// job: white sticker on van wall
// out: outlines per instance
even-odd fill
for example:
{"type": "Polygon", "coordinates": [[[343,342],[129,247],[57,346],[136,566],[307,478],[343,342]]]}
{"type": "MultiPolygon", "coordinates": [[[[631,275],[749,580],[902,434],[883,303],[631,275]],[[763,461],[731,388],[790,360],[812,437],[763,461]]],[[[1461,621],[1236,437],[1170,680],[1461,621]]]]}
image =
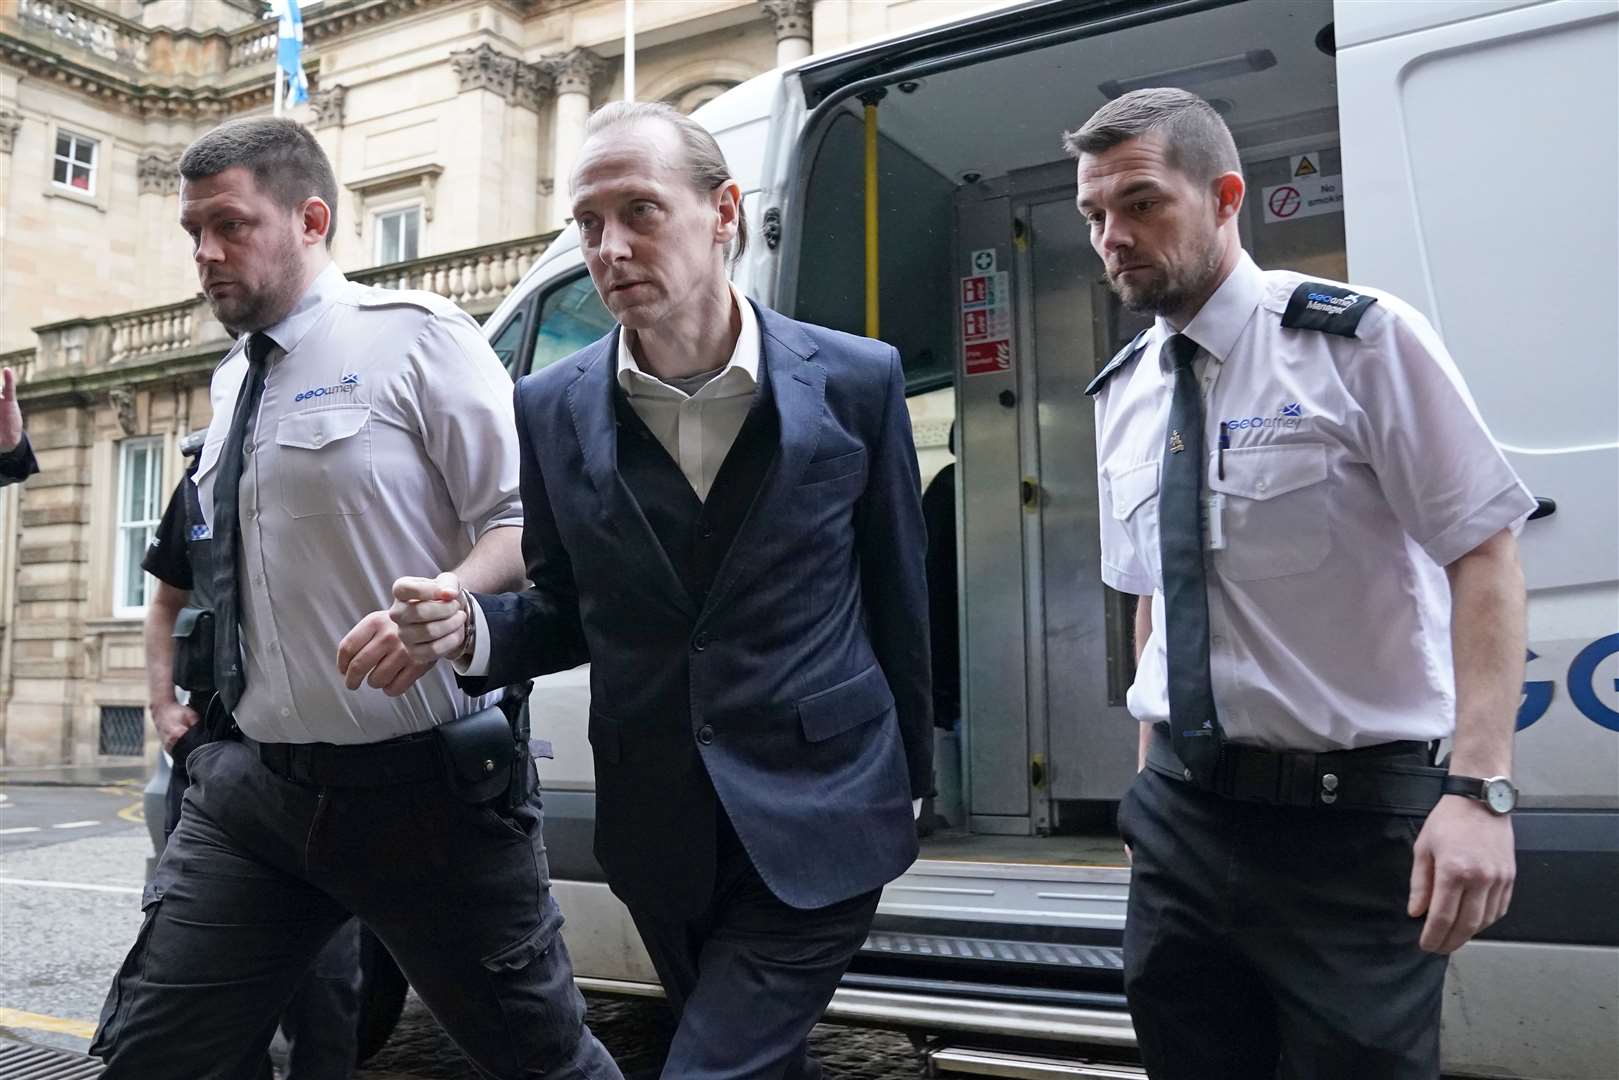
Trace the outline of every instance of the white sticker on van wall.
{"type": "Polygon", "coordinates": [[[1284,184],[1263,188],[1262,195],[1265,224],[1276,223],[1325,214],[1341,213],[1343,208],[1343,194],[1340,175],[1317,176],[1297,177],[1284,184]]]}

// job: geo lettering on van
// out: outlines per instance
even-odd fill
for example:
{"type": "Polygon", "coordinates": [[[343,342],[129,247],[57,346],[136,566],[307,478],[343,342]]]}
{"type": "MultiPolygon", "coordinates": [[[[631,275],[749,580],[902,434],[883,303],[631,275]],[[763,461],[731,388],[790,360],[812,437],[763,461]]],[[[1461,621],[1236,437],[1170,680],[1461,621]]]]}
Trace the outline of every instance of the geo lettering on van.
{"type": "MultiPolygon", "coordinates": [[[[1602,701],[1597,688],[1598,670],[1604,662],[1619,654],[1619,632],[1592,641],[1581,649],[1570,663],[1566,676],[1569,698],[1579,712],[1599,726],[1619,734],[1619,711],[1602,701]]],[[[1525,681],[1523,688],[1523,698],[1516,718],[1516,729],[1521,731],[1536,723],[1546,715],[1555,697],[1556,683],[1549,680],[1525,681]]],[[[1530,649],[1525,660],[1533,661],[1540,655],[1530,649]]],[[[1619,678],[1614,678],[1612,689],[1619,693],[1619,678]]]]}

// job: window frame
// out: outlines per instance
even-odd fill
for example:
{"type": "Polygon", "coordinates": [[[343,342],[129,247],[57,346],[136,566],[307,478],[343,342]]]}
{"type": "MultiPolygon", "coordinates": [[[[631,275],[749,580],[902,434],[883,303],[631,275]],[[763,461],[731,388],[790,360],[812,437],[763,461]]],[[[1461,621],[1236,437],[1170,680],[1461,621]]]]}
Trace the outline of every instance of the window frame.
{"type": "Polygon", "coordinates": [[[371,215],[372,231],[372,252],[374,266],[380,266],[420,259],[423,245],[425,216],[423,205],[418,201],[374,210],[371,215]],[[384,259],[382,253],[385,219],[398,217],[401,221],[398,243],[402,255],[406,233],[404,222],[409,215],[414,215],[416,228],[416,251],[408,257],[384,259]]]}
{"type": "Polygon", "coordinates": [[[120,147],[113,133],[78,118],[65,119],[52,116],[45,120],[45,142],[38,151],[41,164],[37,177],[41,194],[47,200],[59,200],[105,213],[110,212],[113,190],[117,187],[116,178],[108,171],[117,168],[120,147]],[[56,148],[58,135],[71,136],[96,145],[91,191],[56,182],[54,172],[57,159],[56,148]]]}
{"type": "Polygon", "coordinates": [[[164,439],[160,436],[139,436],[118,441],[116,450],[118,479],[113,550],[114,567],[112,609],[115,618],[136,618],[144,616],[156,587],[155,581],[140,568],[140,561],[156,534],[164,507],[164,439]],[[147,507],[151,517],[126,521],[131,479],[131,458],[137,449],[146,450],[147,507]],[[127,554],[127,536],[136,530],[144,530],[145,537],[131,566],[127,554]],[[126,603],[132,586],[131,572],[140,583],[142,602],[137,606],[126,603]]]}
{"type": "Polygon", "coordinates": [[[50,183],[58,190],[68,192],[79,197],[93,200],[97,198],[97,175],[101,160],[100,148],[102,140],[69,128],[58,127],[53,130],[50,146],[51,154],[50,183]],[[85,168],[88,174],[88,187],[80,188],[71,183],[74,166],[85,168]],[[76,150],[86,143],[90,149],[90,159],[87,164],[76,157],[76,150]],[[64,182],[56,179],[55,173],[58,164],[66,164],[68,180],[64,182]],[[64,157],[58,149],[58,143],[64,138],[69,139],[68,154],[64,157]]]}

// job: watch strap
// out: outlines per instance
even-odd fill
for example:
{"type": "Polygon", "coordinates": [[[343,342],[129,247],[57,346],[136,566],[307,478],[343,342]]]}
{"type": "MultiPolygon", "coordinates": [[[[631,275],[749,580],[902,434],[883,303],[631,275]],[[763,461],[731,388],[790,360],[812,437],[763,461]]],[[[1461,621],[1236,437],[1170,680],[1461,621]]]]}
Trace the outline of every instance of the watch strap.
{"type": "Polygon", "coordinates": [[[1485,797],[1485,782],[1483,778],[1448,774],[1444,777],[1442,788],[1442,795],[1460,795],[1482,801],[1485,797]]]}

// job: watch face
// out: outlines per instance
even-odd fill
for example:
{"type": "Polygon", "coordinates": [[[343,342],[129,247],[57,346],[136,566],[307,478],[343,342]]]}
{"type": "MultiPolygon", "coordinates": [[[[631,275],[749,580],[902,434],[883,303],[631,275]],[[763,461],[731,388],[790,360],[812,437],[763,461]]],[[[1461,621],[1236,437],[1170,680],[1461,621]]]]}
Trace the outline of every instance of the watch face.
{"type": "Polygon", "coordinates": [[[1489,808],[1497,814],[1508,814],[1515,808],[1518,793],[1509,780],[1501,777],[1494,777],[1484,782],[1484,799],[1489,808]]]}

